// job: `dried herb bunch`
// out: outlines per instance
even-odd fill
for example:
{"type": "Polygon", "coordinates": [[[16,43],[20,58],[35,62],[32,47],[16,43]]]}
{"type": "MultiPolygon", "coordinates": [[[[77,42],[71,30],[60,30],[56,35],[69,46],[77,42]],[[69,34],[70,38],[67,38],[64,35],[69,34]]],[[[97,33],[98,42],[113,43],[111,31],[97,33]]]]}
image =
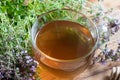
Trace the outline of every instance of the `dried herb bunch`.
{"type": "Polygon", "coordinates": [[[109,17],[107,13],[111,14],[110,13],[113,11],[108,12],[110,11],[104,12],[103,10],[102,13],[103,14],[105,15],[101,17],[101,16],[94,17],[93,20],[94,21],[96,22],[97,26],[98,28],[99,26],[99,32],[101,32],[102,36],[100,36],[101,40],[100,38],[100,43],[98,44],[100,44],[98,49],[102,50],[101,51],[97,57],[94,57],[93,62],[96,63],[94,62],[99,62],[103,64],[104,64],[108,61],[120,61],[120,42],[119,40],[116,46],[118,46],[116,50],[112,49],[109,48],[107,42],[110,41],[110,37],[113,36],[115,35],[113,34],[115,34],[119,31],[120,27],[120,20],[116,18],[113,17],[113,18],[109,15],[109,17]],[[106,45],[103,47],[99,47],[102,45],[106,45]],[[102,19],[104,22],[101,22],[102,19]]]}
{"type": "MultiPolygon", "coordinates": [[[[103,63],[103,64],[108,61],[120,61],[120,42],[119,40],[117,44],[119,44],[115,46],[117,46],[117,49],[116,50],[108,48],[108,46],[107,42],[104,41],[110,41],[109,40],[109,38],[105,36],[103,38],[104,42],[101,44],[107,44],[103,47],[105,48],[100,48],[101,50],[101,52],[99,56],[95,58],[100,58],[98,59],[99,61],[99,62],[103,63]],[[106,40],[106,39],[107,39],[108,40],[106,40]]],[[[109,21],[107,25],[109,29],[109,34],[110,36],[108,37],[113,36],[114,36],[115,33],[119,31],[120,25],[120,21],[117,19],[111,19],[113,20],[109,21]]],[[[117,41],[116,40],[116,42],[117,42],[117,41]]]]}
{"type": "Polygon", "coordinates": [[[112,9],[106,9],[102,4],[102,0],[98,0],[98,4],[93,4],[89,2],[87,3],[91,5],[89,7],[91,8],[85,7],[84,8],[88,11],[83,11],[90,16],[98,28],[100,35],[99,43],[98,45],[100,52],[98,56],[95,55],[94,59],[93,60],[94,63],[99,62],[104,64],[108,61],[119,61],[120,59],[120,42],[119,40],[116,46],[118,46],[116,50],[111,49],[107,46],[109,45],[106,43],[110,41],[110,37],[117,33],[119,31],[120,27],[120,21],[118,17],[115,17],[118,15],[114,15],[113,17],[112,13],[115,13],[112,11],[115,11],[111,8],[112,9]],[[105,45],[104,47],[102,46],[105,45]]]}
{"type": "Polygon", "coordinates": [[[101,49],[101,51],[97,57],[94,57],[93,61],[94,63],[99,62],[103,64],[104,64],[109,61],[120,61],[120,44],[118,42],[118,46],[116,50],[110,49],[107,47],[107,43],[104,48],[105,49],[101,49]]]}
{"type": "Polygon", "coordinates": [[[0,61],[0,80],[35,80],[34,77],[33,77],[36,71],[37,63],[31,56],[29,56],[28,52],[24,50],[19,50],[19,53],[15,53],[18,52],[18,51],[13,50],[13,51],[14,55],[10,55],[8,52],[8,54],[0,55],[1,60],[0,61]]]}

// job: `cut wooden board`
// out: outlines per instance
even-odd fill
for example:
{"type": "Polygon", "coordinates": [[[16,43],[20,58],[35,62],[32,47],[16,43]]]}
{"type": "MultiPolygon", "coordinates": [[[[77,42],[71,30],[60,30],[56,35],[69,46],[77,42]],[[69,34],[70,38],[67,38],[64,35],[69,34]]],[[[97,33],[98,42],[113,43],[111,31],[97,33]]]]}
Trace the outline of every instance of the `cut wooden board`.
{"type": "Polygon", "coordinates": [[[111,72],[112,67],[119,66],[120,66],[120,62],[109,62],[105,65],[98,64],[100,63],[90,66],[89,65],[89,69],[88,67],[83,73],[80,73],[76,75],[72,74],[75,76],[70,76],[70,78],[68,73],[68,75],[64,75],[64,77],[61,76],[60,78],[59,74],[56,73],[56,74],[51,73],[51,71],[47,71],[47,70],[40,67],[40,74],[39,75],[42,80],[109,80],[109,79],[111,72]]]}

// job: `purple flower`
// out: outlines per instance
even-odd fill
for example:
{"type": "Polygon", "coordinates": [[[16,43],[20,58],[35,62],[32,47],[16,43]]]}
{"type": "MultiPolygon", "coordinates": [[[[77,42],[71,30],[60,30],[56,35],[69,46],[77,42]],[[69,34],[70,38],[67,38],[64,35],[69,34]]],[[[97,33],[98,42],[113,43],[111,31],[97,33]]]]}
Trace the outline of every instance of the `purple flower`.
{"type": "Polygon", "coordinates": [[[4,77],[2,73],[0,71],[0,79],[2,79],[4,77]]]}
{"type": "Polygon", "coordinates": [[[29,71],[36,72],[36,67],[34,66],[33,66],[29,69],[31,70],[29,71]]]}
{"type": "Polygon", "coordinates": [[[25,56],[26,59],[30,59],[32,57],[29,56],[25,56]]]}
{"type": "Polygon", "coordinates": [[[23,50],[22,49],[21,54],[24,54],[26,52],[23,50]]]}
{"type": "Polygon", "coordinates": [[[27,63],[31,63],[29,62],[33,61],[32,57],[31,59],[29,59],[25,62],[27,63]]]}
{"type": "Polygon", "coordinates": [[[34,75],[32,73],[28,73],[30,74],[28,75],[32,77],[34,75]]]}
{"type": "Polygon", "coordinates": [[[106,60],[103,60],[102,58],[101,63],[101,64],[105,65],[106,64],[106,60]]]}
{"type": "Polygon", "coordinates": [[[28,80],[32,80],[34,79],[28,78],[28,80]]]}

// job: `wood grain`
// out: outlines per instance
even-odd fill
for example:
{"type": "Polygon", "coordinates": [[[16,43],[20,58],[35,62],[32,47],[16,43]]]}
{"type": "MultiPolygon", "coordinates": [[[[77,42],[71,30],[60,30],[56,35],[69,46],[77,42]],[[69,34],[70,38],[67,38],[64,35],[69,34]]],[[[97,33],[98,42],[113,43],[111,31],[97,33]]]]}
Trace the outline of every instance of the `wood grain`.
{"type": "Polygon", "coordinates": [[[72,77],[68,75],[64,75],[64,77],[61,76],[60,78],[58,73],[58,75],[56,74],[54,74],[50,71],[45,70],[47,69],[40,68],[40,74],[39,75],[42,80],[108,80],[108,79],[110,76],[111,71],[112,67],[119,66],[120,66],[120,62],[109,62],[105,65],[98,64],[100,63],[91,66],[90,65],[88,69],[87,69],[82,73],[75,75],[76,74],[72,74],[76,76],[73,77],[72,75],[72,77]]]}

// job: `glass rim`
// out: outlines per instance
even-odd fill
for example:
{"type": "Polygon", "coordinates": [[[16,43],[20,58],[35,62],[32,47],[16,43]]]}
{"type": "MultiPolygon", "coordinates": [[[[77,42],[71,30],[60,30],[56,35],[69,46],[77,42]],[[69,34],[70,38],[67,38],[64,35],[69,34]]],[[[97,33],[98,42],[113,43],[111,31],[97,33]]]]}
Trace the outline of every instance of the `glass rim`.
{"type": "MultiPolygon", "coordinates": [[[[84,14],[79,11],[78,11],[71,9],[64,8],[60,9],[55,9],[44,13],[40,15],[39,16],[33,25],[31,31],[31,33],[32,37],[31,35],[32,39],[32,44],[35,49],[36,51],[37,49],[38,54],[42,54],[43,55],[47,58],[54,61],[61,62],[70,62],[78,60],[82,60],[87,57],[94,52],[94,51],[97,47],[97,46],[99,39],[99,33],[97,28],[93,21],[88,17],[84,14]],[[96,35],[97,35],[95,43],[93,47],[90,51],[90,52],[85,55],[86,56],[76,58],[74,59],[67,60],[54,58],[50,56],[47,55],[38,48],[36,44],[36,38],[38,34],[38,32],[35,36],[35,38],[33,38],[33,35],[32,35],[34,27],[38,25],[39,23],[39,19],[43,17],[45,15],[52,12],[57,11],[58,10],[66,10],[73,11],[77,13],[81,14],[88,19],[90,23],[94,26],[96,31],[96,35]]],[[[80,24],[80,23],[79,22],[79,24],[80,24]]],[[[36,53],[35,52],[35,54],[36,54],[36,53]]]]}

